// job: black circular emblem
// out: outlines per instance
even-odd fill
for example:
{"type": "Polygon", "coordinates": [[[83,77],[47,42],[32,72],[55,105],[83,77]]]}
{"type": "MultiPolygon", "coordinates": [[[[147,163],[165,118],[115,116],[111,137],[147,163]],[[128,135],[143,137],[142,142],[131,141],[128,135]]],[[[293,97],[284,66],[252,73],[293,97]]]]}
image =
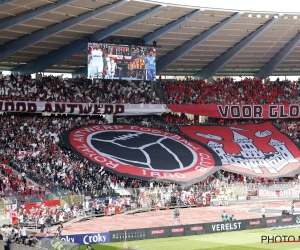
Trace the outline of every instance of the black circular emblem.
{"type": "Polygon", "coordinates": [[[181,143],[177,141],[165,136],[152,134],[144,132],[126,131],[106,131],[102,132],[99,132],[92,135],[90,140],[91,146],[95,148],[98,152],[125,164],[134,165],[143,168],[158,170],[169,170],[184,169],[191,166],[195,157],[190,149],[181,143]]]}

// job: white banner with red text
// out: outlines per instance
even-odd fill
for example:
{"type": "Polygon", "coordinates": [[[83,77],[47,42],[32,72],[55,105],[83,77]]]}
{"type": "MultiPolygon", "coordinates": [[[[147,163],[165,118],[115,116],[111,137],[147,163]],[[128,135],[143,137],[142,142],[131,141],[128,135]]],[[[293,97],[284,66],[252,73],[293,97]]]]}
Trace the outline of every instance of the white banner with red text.
{"type": "Polygon", "coordinates": [[[165,104],[111,104],[107,103],[103,104],[91,103],[76,103],[54,102],[39,102],[17,101],[0,101],[0,112],[14,112],[35,113],[39,113],[54,114],[52,113],[71,115],[101,115],[110,114],[119,116],[128,115],[149,115],[151,114],[160,115],[165,112],[167,108],[165,104]]]}
{"type": "Polygon", "coordinates": [[[290,188],[292,189],[280,190],[258,190],[257,193],[258,198],[286,198],[295,197],[299,197],[300,193],[300,189],[294,188],[290,188]]]}

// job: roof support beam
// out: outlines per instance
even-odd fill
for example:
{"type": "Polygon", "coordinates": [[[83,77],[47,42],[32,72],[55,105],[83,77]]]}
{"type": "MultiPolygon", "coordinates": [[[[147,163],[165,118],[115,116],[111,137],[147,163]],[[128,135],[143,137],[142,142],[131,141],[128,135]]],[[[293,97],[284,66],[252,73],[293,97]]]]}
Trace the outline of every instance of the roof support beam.
{"type": "MultiPolygon", "coordinates": [[[[161,36],[169,32],[178,26],[187,21],[191,18],[197,15],[202,12],[200,10],[196,10],[194,11],[188,15],[186,15],[177,20],[170,23],[156,30],[155,31],[144,36],[143,38],[134,40],[133,43],[134,44],[139,44],[143,41],[144,44],[148,44],[161,36]]],[[[75,72],[72,74],[76,75],[84,75],[80,73],[75,72]]],[[[85,68],[85,72],[87,71],[85,68]]],[[[82,71],[83,70],[79,71],[82,72],[82,71]]],[[[87,75],[87,73],[84,74],[87,75]]]]}
{"type": "Polygon", "coordinates": [[[208,30],[195,37],[189,41],[185,43],[179,47],[168,53],[167,55],[163,56],[157,61],[156,68],[157,73],[159,73],[164,69],[166,68],[175,61],[177,60],[186,54],[194,48],[199,45],[205,41],[217,32],[236,19],[240,16],[240,13],[237,13],[232,16],[226,19],[220,23],[214,26],[208,30]]]}
{"type": "Polygon", "coordinates": [[[14,2],[17,0],[0,0],[0,6],[5,4],[14,2]]]}
{"type": "Polygon", "coordinates": [[[19,14],[19,15],[5,19],[1,21],[0,22],[0,31],[7,29],[18,24],[37,17],[50,11],[52,11],[58,8],[69,4],[75,1],[76,0],[63,0],[52,4],[46,5],[34,10],[19,14]]]}
{"type": "Polygon", "coordinates": [[[126,19],[118,23],[112,25],[106,29],[101,30],[92,35],[89,39],[89,41],[93,42],[94,41],[99,41],[121,30],[134,23],[146,18],[147,17],[165,7],[160,5],[151,9],[138,14],[137,15],[126,19]]]}
{"type": "Polygon", "coordinates": [[[142,42],[142,41],[146,44],[148,44],[153,41],[167,33],[171,31],[180,25],[187,21],[191,18],[195,16],[200,14],[201,12],[200,10],[196,10],[187,15],[186,15],[182,17],[177,20],[170,23],[158,29],[153,32],[146,35],[142,38],[141,39],[137,39],[132,43],[137,44],[142,42]]]}
{"type": "Polygon", "coordinates": [[[21,74],[26,74],[31,73],[40,72],[65,59],[82,50],[87,48],[87,43],[88,41],[92,42],[99,41],[123,29],[132,24],[141,20],[163,8],[163,6],[157,6],[152,9],[144,11],[145,12],[140,13],[135,16],[128,18],[118,23],[112,25],[105,29],[103,29],[90,36],[85,39],[81,39],[69,44],[62,47],[57,50],[51,52],[46,55],[39,57],[39,58],[17,68],[13,72],[21,74]]]}
{"type": "Polygon", "coordinates": [[[236,56],[252,42],[256,39],[267,29],[276,22],[280,18],[273,18],[260,27],[242,40],[212,62],[205,67],[200,71],[193,76],[202,79],[207,79],[212,76],[214,75],[221,69],[236,56]]]}
{"type": "Polygon", "coordinates": [[[255,74],[256,79],[257,78],[261,78],[259,77],[265,78],[269,77],[280,64],[285,60],[287,56],[289,56],[292,51],[297,47],[300,42],[300,33],[298,33],[297,36],[296,36],[284,47],[268,62],[255,74]]]}
{"type": "Polygon", "coordinates": [[[126,0],[123,0],[94,10],[83,14],[79,16],[51,26],[45,29],[40,30],[29,35],[24,36],[16,40],[12,41],[0,46],[0,60],[9,56],[27,47],[37,43],[52,36],[81,23],[111,9],[119,6],[127,2],[126,0]]]}

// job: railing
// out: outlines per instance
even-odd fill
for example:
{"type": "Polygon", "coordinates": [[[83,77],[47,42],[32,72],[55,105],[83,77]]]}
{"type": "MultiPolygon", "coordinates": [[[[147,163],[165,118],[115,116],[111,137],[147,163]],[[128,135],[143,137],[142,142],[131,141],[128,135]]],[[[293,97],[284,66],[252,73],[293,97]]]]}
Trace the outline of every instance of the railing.
{"type": "MultiPolygon", "coordinates": [[[[93,198],[112,196],[116,196],[121,195],[115,191],[114,188],[110,187],[105,188],[100,190],[95,190],[87,189],[71,191],[72,190],[62,188],[60,185],[57,185],[50,180],[46,178],[45,178],[41,175],[37,175],[36,173],[29,171],[25,173],[27,178],[31,180],[37,184],[41,186],[47,187],[52,194],[54,195],[58,198],[62,196],[71,196],[75,194],[80,195],[90,196],[93,198]]],[[[13,162],[12,164],[11,164],[16,171],[20,172],[20,170],[21,170],[19,165],[13,162]]]]}
{"type": "Polygon", "coordinates": [[[111,197],[111,198],[124,197],[131,197],[135,199],[142,195],[145,191],[146,192],[154,197],[156,193],[155,198],[159,198],[159,193],[176,193],[178,194],[184,192],[201,193],[210,191],[216,189],[216,186],[212,184],[204,185],[193,185],[188,187],[184,187],[173,184],[167,186],[155,187],[136,187],[124,188],[118,185],[111,184],[108,188],[100,190],[95,190],[91,191],[87,190],[83,190],[79,192],[75,192],[64,196],[69,196],[80,195],[87,196],[92,199],[111,197]]]}
{"type": "Polygon", "coordinates": [[[25,200],[28,201],[33,199],[37,199],[37,201],[46,200],[52,200],[53,198],[53,197],[50,193],[46,192],[40,192],[32,190],[31,192],[25,195],[22,195],[21,192],[11,191],[6,191],[2,192],[2,196],[5,197],[21,197],[25,200]]]}
{"type": "Polygon", "coordinates": [[[257,190],[261,189],[276,190],[284,190],[298,187],[298,183],[297,181],[283,182],[276,182],[272,181],[274,182],[267,182],[255,183],[251,183],[243,184],[247,186],[249,190],[257,190]]]}
{"type": "MultiPolygon", "coordinates": [[[[129,189],[128,192],[133,194],[130,198],[132,202],[124,203],[127,198],[119,199],[121,204],[126,205],[126,210],[145,209],[152,209],[158,206],[161,208],[166,208],[172,206],[184,206],[201,205],[203,201],[203,198],[209,198],[210,201],[210,196],[204,190],[197,186],[186,188],[179,187],[174,185],[171,185],[166,187],[155,187],[151,188],[147,187],[129,189]]],[[[118,204],[118,200],[112,203],[118,204]]]]}
{"type": "MultiPolygon", "coordinates": [[[[13,250],[48,250],[48,248],[34,247],[26,245],[18,244],[12,243],[14,244],[10,244],[9,246],[10,248],[8,249],[13,250]]],[[[0,246],[1,248],[1,243],[0,246]]],[[[3,247],[2,249],[4,249],[3,247]]]]}
{"type": "Polygon", "coordinates": [[[47,238],[43,238],[37,243],[36,247],[38,247],[41,249],[55,249],[60,250],[58,249],[71,250],[78,250],[80,249],[80,245],[76,243],[73,243],[65,241],[55,240],[47,238]]]}
{"type": "Polygon", "coordinates": [[[237,196],[241,197],[242,196],[257,196],[259,190],[274,191],[294,190],[294,194],[298,190],[299,195],[300,193],[300,186],[298,182],[299,181],[293,180],[292,181],[284,182],[273,181],[269,182],[252,183],[236,182],[231,184],[221,183],[219,187],[217,189],[232,198],[234,198],[237,196]]]}
{"type": "MultiPolygon", "coordinates": [[[[128,188],[128,190],[119,186],[115,186],[111,183],[109,187],[97,190],[86,189],[80,190],[70,190],[66,188],[62,188],[60,185],[56,185],[53,181],[31,171],[27,171],[25,174],[27,178],[31,180],[37,184],[41,186],[47,187],[51,193],[56,196],[51,199],[62,197],[60,196],[71,196],[75,194],[80,195],[90,196],[92,198],[100,198],[122,196],[128,196],[132,195],[137,196],[140,188],[128,188]],[[133,192],[127,191],[129,190],[133,190],[133,192]]],[[[216,183],[209,183],[206,185],[193,185],[189,187],[184,188],[175,184],[169,184],[175,192],[176,189],[177,191],[188,190],[192,189],[196,191],[208,191],[216,189],[216,183]]],[[[9,164],[11,166],[20,173],[22,171],[21,166],[12,160],[9,164]]],[[[168,187],[160,187],[160,189],[165,189],[168,187]]],[[[161,118],[162,123],[166,121],[161,118]]],[[[142,187],[145,189],[150,187],[142,187]]],[[[154,188],[157,189],[157,187],[154,188]]]]}
{"type": "Polygon", "coordinates": [[[280,189],[294,188],[296,186],[300,183],[297,179],[294,178],[293,180],[285,181],[280,181],[275,180],[267,182],[249,182],[251,183],[246,182],[242,182],[236,181],[228,183],[227,180],[223,179],[225,178],[221,176],[219,179],[219,183],[215,186],[218,188],[223,187],[241,186],[245,186],[249,189],[255,190],[260,189],[272,188],[276,187],[280,189]]]}
{"type": "MultiPolygon", "coordinates": [[[[7,196],[3,198],[3,202],[5,203],[5,206],[8,205],[12,206],[15,205],[15,208],[19,209],[22,206],[20,205],[24,205],[27,203],[32,203],[46,201],[53,200],[53,198],[51,194],[46,194],[45,196],[35,195],[31,195],[21,196],[23,195],[15,196],[7,196]]],[[[2,205],[1,206],[2,208],[2,205]]]]}

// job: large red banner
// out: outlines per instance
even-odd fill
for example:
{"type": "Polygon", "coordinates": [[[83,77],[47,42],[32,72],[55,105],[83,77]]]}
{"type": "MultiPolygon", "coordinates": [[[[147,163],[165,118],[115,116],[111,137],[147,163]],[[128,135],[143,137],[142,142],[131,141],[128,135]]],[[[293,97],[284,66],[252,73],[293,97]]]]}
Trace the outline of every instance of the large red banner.
{"type": "Polygon", "coordinates": [[[212,104],[202,105],[196,105],[182,104],[180,105],[169,105],[170,109],[174,112],[178,112],[197,115],[206,116],[213,118],[234,119],[261,119],[294,118],[300,118],[300,106],[297,104],[291,104],[271,105],[267,104],[259,105],[216,105],[212,104]]]}
{"type": "Polygon", "coordinates": [[[276,178],[282,176],[294,176],[299,171],[300,163],[300,154],[298,146],[286,135],[282,133],[274,126],[269,121],[261,124],[231,125],[233,126],[181,126],[180,129],[188,138],[205,145],[213,151],[216,162],[221,161],[221,168],[232,172],[255,176],[270,178],[276,178]]]}

